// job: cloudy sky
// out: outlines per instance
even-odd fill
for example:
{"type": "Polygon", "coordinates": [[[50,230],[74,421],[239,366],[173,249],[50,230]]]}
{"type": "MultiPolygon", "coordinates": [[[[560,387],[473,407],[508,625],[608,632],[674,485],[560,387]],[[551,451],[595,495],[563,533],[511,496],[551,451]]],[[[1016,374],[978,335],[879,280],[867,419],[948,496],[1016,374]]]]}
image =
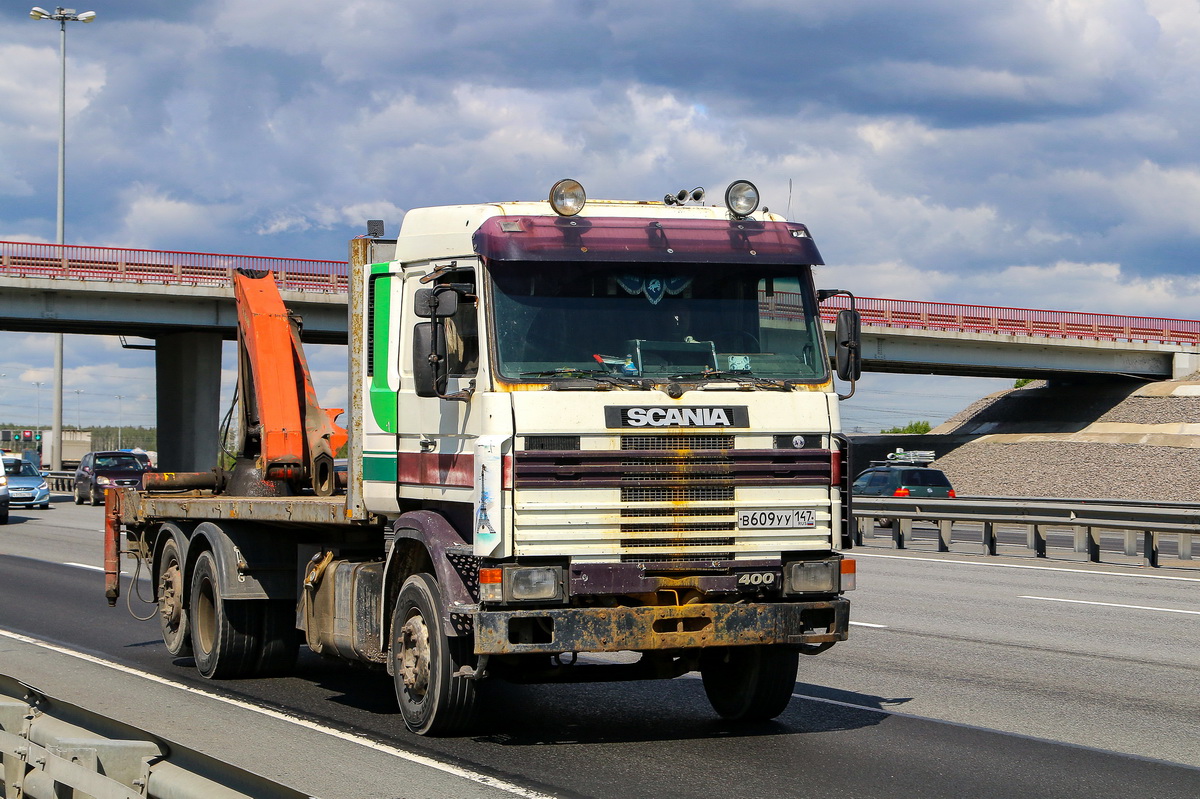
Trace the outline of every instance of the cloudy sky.
{"type": "MultiPolygon", "coordinates": [[[[415,3],[398,0],[97,1],[95,23],[68,25],[67,243],[339,259],[368,218],[383,218],[391,235],[410,206],[542,198],[556,178],[574,176],[595,196],[644,200],[700,184],[716,197],[732,178],[753,179],[770,207],[810,226],[826,261],[817,281],[868,296],[1195,318],[1200,284],[1193,261],[1200,238],[1200,5],[1197,0],[727,0],[415,3]]],[[[29,19],[29,2],[0,3],[0,241],[55,241],[59,52],[57,23],[29,19]]],[[[117,340],[68,336],[64,423],[113,423],[119,393],[124,424],[153,424],[151,353],[121,349],[117,340]]],[[[874,376],[842,407],[847,426],[871,430],[914,419],[938,420],[1009,381],[874,376]]],[[[0,332],[0,421],[49,420],[51,355],[50,337],[0,332]]],[[[315,357],[319,389],[333,403],[344,397],[338,347],[315,357]]]]}

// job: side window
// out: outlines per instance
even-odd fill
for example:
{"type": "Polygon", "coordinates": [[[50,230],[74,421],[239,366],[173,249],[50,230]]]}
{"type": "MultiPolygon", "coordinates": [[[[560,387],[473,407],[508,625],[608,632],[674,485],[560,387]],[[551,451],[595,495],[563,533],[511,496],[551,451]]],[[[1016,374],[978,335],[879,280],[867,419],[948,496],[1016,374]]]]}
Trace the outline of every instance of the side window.
{"type": "Polygon", "coordinates": [[[477,374],[478,366],[479,344],[477,313],[477,300],[475,292],[475,277],[473,272],[456,272],[446,280],[451,281],[460,287],[469,283],[469,297],[460,295],[457,314],[445,320],[448,376],[469,377],[477,374]]]}
{"type": "Polygon", "coordinates": [[[873,473],[872,473],[869,481],[867,485],[870,487],[885,487],[888,483],[888,473],[884,471],[878,471],[873,473]]]}

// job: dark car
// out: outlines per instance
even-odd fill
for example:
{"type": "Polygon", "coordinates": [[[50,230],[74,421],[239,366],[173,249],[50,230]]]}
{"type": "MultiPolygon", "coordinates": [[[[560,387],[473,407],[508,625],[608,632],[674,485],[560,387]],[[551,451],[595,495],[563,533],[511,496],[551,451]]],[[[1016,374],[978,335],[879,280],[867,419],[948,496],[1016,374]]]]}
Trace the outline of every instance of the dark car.
{"type": "Polygon", "coordinates": [[[930,468],[935,454],[931,451],[897,451],[889,454],[886,461],[873,461],[871,467],[859,474],[855,480],[852,489],[854,494],[860,496],[911,497],[916,498],[952,498],[956,496],[949,480],[941,470],[930,468]]]}
{"type": "Polygon", "coordinates": [[[9,509],[10,499],[6,476],[0,473],[0,524],[7,524],[9,516],[9,509]]]}
{"type": "Polygon", "coordinates": [[[152,470],[149,458],[145,453],[121,451],[101,451],[86,454],[82,459],[75,473],[73,493],[75,504],[82,504],[86,501],[93,505],[103,504],[105,489],[111,487],[141,487],[143,473],[152,470]]]}

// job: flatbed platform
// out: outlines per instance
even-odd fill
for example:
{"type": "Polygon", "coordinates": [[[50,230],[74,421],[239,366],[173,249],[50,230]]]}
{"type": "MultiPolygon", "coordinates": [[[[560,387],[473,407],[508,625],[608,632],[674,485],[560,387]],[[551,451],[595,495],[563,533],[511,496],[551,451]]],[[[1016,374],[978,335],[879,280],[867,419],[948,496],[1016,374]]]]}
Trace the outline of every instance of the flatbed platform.
{"type": "Polygon", "coordinates": [[[137,524],[158,519],[223,520],[237,520],[362,526],[372,522],[375,517],[362,511],[356,512],[348,507],[346,496],[241,497],[225,495],[195,494],[155,494],[133,491],[122,491],[118,518],[124,524],[137,524]]]}

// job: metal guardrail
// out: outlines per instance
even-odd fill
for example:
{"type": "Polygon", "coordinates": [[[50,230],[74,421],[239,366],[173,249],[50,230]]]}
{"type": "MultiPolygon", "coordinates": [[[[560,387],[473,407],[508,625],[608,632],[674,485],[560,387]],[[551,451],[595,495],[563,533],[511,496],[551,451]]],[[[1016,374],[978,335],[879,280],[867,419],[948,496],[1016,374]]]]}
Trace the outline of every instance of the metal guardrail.
{"type": "Polygon", "coordinates": [[[1123,536],[1123,555],[1137,558],[1141,538],[1141,555],[1146,565],[1157,568],[1160,564],[1160,538],[1173,535],[1177,543],[1177,559],[1191,561],[1193,536],[1200,535],[1200,506],[1180,503],[1125,502],[1114,500],[1073,500],[987,497],[930,500],[868,497],[854,497],[855,543],[862,544],[865,537],[873,537],[876,519],[890,519],[892,545],[898,549],[905,549],[912,538],[913,520],[931,521],[938,526],[937,551],[949,551],[954,539],[954,524],[981,525],[979,541],[987,555],[997,555],[997,526],[1019,526],[1026,532],[1025,546],[1037,557],[1047,557],[1050,531],[1066,528],[1071,534],[1073,551],[1085,554],[1090,562],[1101,562],[1101,531],[1115,531],[1123,536]]]}
{"type": "Polygon", "coordinates": [[[0,241],[0,275],[15,277],[200,286],[232,286],[232,273],[237,269],[272,270],[280,289],[324,293],[346,293],[348,289],[347,262],[309,259],[66,245],[0,241]]]}
{"type": "Polygon", "coordinates": [[[47,473],[46,480],[50,487],[51,491],[64,492],[72,492],[74,489],[74,480],[75,470],[70,471],[52,471],[47,473]]]}
{"type": "Polygon", "coordinates": [[[306,794],[104,716],[52,698],[8,676],[0,675],[0,796],[10,799],[54,799],[85,796],[103,799],[302,799],[306,794]]]}
{"type": "MultiPolygon", "coordinates": [[[[861,314],[863,326],[869,326],[1051,338],[1122,342],[1146,342],[1193,346],[1200,345],[1200,320],[1126,316],[1121,315],[946,303],[856,296],[854,305],[861,314]]],[[[777,291],[770,295],[760,293],[760,304],[766,317],[785,320],[803,320],[806,314],[800,294],[777,291]]],[[[838,310],[850,307],[850,299],[841,295],[828,298],[821,306],[821,317],[827,323],[834,321],[838,310]]]]}
{"type": "MultiPolygon", "coordinates": [[[[232,286],[232,272],[237,268],[271,269],[281,289],[328,293],[348,292],[347,261],[339,261],[0,241],[0,275],[93,281],[220,286],[232,286]]],[[[1200,321],[1194,320],[960,304],[866,297],[855,298],[864,325],[1022,336],[1107,341],[1131,341],[1200,346],[1200,321]]],[[[759,295],[765,316],[786,320],[806,318],[801,294],[783,291],[759,295]]],[[[834,296],[820,306],[823,320],[832,322],[838,310],[850,306],[848,297],[834,296]]]]}

